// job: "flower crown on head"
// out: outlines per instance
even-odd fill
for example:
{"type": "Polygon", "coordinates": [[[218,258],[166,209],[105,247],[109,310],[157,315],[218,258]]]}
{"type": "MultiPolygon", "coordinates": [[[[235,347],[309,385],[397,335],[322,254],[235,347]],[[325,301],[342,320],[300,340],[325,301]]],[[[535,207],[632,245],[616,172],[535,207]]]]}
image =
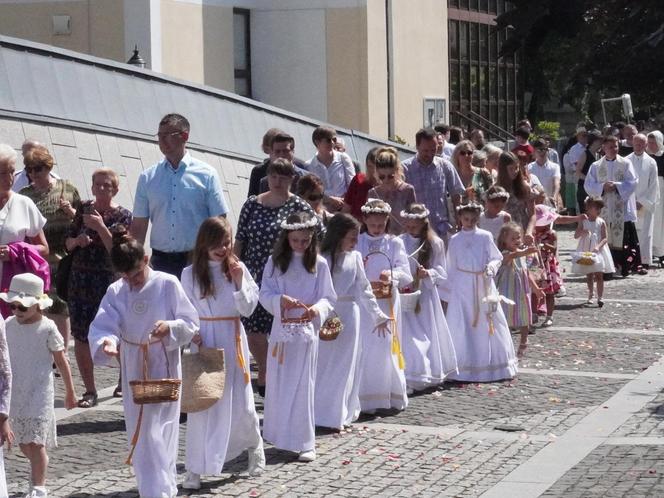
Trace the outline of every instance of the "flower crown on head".
{"type": "Polygon", "coordinates": [[[295,223],[288,223],[285,219],[280,225],[283,230],[292,231],[296,231],[314,228],[318,225],[318,219],[315,217],[313,217],[308,220],[303,222],[295,223]]]}
{"type": "Polygon", "coordinates": [[[497,191],[499,192],[494,192],[490,194],[487,194],[486,196],[488,200],[499,199],[504,199],[509,200],[510,195],[507,191],[503,192],[497,191]]]}
{"type": "Polygon", "coordinates": [[[430,212],[429,210],[425,208],[424,212],[420,213],[410,213],[403,210],[399,213],[402,218],[408,219],[412,219],[421,220],[425,219],[429,216],[430,212]]]}
{"type": "Polygon", "coordinates": [[[381,206],[373,206],[369,205],[371,202],[380,201],[380,199],[376,199],[370,198],[361,208],[361,212],[365,214],[384,214],[389,215],[391,212],[391,207],[386,203],[381,206]]]}
{"type": "Polygon", "coordinates": [[[482,205],[478,203],[474,202],[469,202],[468,204],[464,204],[456,207],[456,212],[459,214],[465,211],[476,212],[474,213],[481,214],[484,210],[484,209],[482,205]]]}

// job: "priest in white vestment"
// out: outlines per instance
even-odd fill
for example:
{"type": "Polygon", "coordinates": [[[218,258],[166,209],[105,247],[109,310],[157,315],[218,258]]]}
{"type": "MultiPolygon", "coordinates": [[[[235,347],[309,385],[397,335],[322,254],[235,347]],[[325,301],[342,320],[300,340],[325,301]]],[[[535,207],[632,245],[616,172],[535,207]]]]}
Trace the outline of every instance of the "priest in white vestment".
{"type": "Polygon", "coordinates": [[[602,146],[605,156],[591,165],[584,183],[584,187],[589,196],[602,197],[605,203],[600,216],[607,222],[608,231],[607,235],[609,247],[616,267],[620,267],[622,276],[625,277],[634,272],[640,273],[645,271],[641,266],[641,261],[638,237],[636,229],[637,214],[635,193],[638,181],[632,164],[629,160],[618,155],[618,141],[616,137],[608,136],[603,139],[602,146]]]}
{"type": "Polygon", "coordinates": [[[657,166],[656,161],[645,152],[647,144],[647,137],[643,134],[637,134],[633,139],[633,146],[634,152],[628,155],[627,159],[633,164],[638,180],[636,191],[637,220],[636,224],[641,254],[641,263],[646,268],[652,263],[653,255],[653,234],[655,209],[660,205],[657,166]]]}

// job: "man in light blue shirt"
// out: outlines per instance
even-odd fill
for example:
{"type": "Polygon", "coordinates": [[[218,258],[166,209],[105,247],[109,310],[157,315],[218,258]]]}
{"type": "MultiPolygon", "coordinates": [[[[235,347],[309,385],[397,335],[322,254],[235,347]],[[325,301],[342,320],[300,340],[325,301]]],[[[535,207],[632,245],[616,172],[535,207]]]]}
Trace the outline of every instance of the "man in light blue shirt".
{"type": "Polygon", "coordinates": [[[165,158],[160,162],[141,173],[138,180],[135,197],[131,233],[140,242],[144,244],[149,222],[153,223],[149,242],[152,249],[151,265],[155,270],[167,272],[180,278],[182,270],[188,263],[189,252],[193,249],[199,227],[206,218],[213,216],[225,216],[227,208],[218,174],[211,166],[192,157],[186,149],[186,143],[189,137],[190,125],[187,119],[178,114],[168,114],[161,120],[157,134],[159,146],[165,158]]]}

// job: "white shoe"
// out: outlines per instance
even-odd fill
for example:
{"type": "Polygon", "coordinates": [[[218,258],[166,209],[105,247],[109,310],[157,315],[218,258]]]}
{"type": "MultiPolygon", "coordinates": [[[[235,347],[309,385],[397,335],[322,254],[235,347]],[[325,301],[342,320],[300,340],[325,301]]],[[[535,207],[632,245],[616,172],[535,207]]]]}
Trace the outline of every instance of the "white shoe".
{"type": "Polygon", "coordinates": [[[315,449],[313,450],[305,451],[300,453],[298,457],[298,461],[303,462],[313,462],[316,458],[316,454],[315,449]]]}
{"type": "Polygon", "coordinates": [[[182,484],[182,488],[184,489],[197,490],[201,488],[201,482],[199,474],[193,472],[187,471],[185,478],[182,484]]]}
{"type": "Polygon", "coordinates": [[[255,477],[259,476],[264,473],[266,465],[266,461],[264,452],[262,444],[259,447],[248,450],[248,471],[249,476],[255,477]]]}
{"type": "Polygon", "coordinates": [[[48,492],[45,486],[34,486],[31,490],[26,496],[25,494],[25,498],[43,498],[48,497],[48,492]]]}

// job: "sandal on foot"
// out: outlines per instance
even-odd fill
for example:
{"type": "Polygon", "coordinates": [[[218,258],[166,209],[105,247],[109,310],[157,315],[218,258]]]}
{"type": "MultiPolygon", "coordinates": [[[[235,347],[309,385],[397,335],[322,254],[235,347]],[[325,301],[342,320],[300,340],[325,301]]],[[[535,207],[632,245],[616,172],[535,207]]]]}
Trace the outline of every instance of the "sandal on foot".
{"type": "Polygon", "coordinates": [[[550,327],[553,325],[553,321],[552,317],[548,316],[547,316],[542,326],[545,327],[550,327]]]}
{"type": "Polygon", "coordinates": [[[78,407],[83,408],[90,408],[96,406],[98,403],[98,394],[95,392],[85,392],[82,397],[78,402],[78,407]]]}
{"type": "Polygon", "coordinates": [[[114,390],[112,396],[112,397],[117,398],[122,398],[122,387],[118,385],[114,390]]]}
{"type": "Polygon", "coordinates": [[[598,307],[601,308],[604,306],[604,302],[600,299],[598,299],[598,307]]]}
{"type": "Polygon", "coordinates": [[[527,343],[521,343],[518,348],[517,355],[518,358],[522,358],[525,354],[525,352],[527,348],[527,343]]]}

